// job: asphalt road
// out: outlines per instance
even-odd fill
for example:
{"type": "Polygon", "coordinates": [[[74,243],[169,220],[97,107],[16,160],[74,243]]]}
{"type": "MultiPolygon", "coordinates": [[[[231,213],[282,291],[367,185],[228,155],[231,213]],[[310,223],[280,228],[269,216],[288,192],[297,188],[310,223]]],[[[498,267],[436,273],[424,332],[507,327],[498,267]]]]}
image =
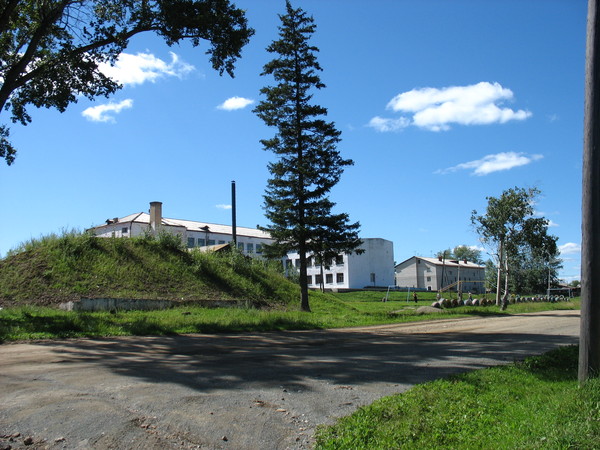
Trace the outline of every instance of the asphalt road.
{"type": "Polygon", "coordinates": [[[224,448],[229,449],[310,449],[317,424],[329,423],[380,397],[404,391],[415,384],[469,370],[511,362],[562,345],[577,344],[579,332],[579,311],[557,311],[507,317],[481,318],[338,330],[243,334],[85,339],[0,345],[0,450],[6,446],[31,448],[110,449],[224,448]]]}

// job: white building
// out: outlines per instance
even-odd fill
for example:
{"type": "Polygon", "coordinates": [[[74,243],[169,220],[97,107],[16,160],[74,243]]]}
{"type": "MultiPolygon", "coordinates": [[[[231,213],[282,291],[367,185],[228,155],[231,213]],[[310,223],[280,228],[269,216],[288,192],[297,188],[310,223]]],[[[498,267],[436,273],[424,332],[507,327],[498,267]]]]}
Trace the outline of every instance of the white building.
{"type": "MultiPolygon", "coordinates": [[[[393,242],[379,238],[364,238],[359,248],[365,251],[361,254],[356,253],[339,255],[323,267],[312,257],[308,258],[307,274],[309,288],[319,288],[322,280],[321,268],[323,269],[324,285],[325,289],[359,289],[371,287],[387,287],[394,284],[394,273],[393,242]]],[[[299,269],[299,253],[288,253],[286,263],[286,267],[299,269]]]]}
{"type": "Polygon", "coordinates": [[[461,292],[485,293],[485,267],[465,260],[444,260],[440,258],[430,258],[414,256],[400,263],[395,266],[395,286],[437,291],[450,286],[455,291],[460,283],[461,292]]]}
{"type": "MultiPolygon", "coordinates": [[[[143,235],[150,229],[155,231],[158,227],[167,232],[179,235],[189,248],[210,246],[228,243],[233,240],[233,231],[231,226],[184,220],[162,218],[162,202],[150,202],[150,213],[139,212],[120,218],[108,219],[105,225],[98,226],[91,229],[97,237],[131,237],[143,235]]],[[[261,254],[263,245],[272,243],[273,241],[268,233],[257,229],[241,227],[236,227],[236,237],[238,248],[246,254],[261,254]]]]}
{"type": "MultiPolygon", "coordinates": [[[[162,218],[162,202],[150,202],[150,213],[139,212],[121,218],[107,219],[106,224],[90,229],[98,237],[132,237],[142,235],[150,230],[160,229],[167,232],[179,235],[188,248],[211,246],[233,242],[233,230],[231,226],[176,219],[162,218]]],[[[361,248],[365,253],[339,255],[333,262],[324,268],[325,288],[356,289],[367,287],[386,287],[394,284],[394,270],[393,245],[391,241],[377,238],[375,239],[364,239],[361,248]]],[[[248,255],[262,255],[262,246],[273,242],[269,234],[258,229],[236,227],[236,237],[238,248],[248,255]]],[[[308,270],[309,288],[320,288],[321,267],[316,265],[314,258],[310,258],[308,270]]],[[[288,268],[299,267],[299,257],[297,253],[289,253],[285,264],[288,268]]]]}

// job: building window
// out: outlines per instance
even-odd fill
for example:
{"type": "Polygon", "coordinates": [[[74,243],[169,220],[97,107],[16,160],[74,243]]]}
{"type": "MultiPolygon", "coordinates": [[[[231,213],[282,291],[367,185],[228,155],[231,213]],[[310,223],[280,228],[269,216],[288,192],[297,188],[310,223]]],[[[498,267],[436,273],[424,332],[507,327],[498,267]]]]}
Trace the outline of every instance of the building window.
{"type": "Polygon", "coordinates": [[[192,248],[195,247],[195,238],[191,237],[187,239],[189,240],[188,241],[187,246],[188,248],[192,248]]]}
{"type": "Polygon", "coordinates": [[[333,284],[333,274],[326,274],[326,284],[333,284]]]}
{"type": "Polygon", "coordinates": [[[431,282],[431,278],[429,275],[427,278],[427,282],[431,282]]]}
{"type": "Polygon", "coordinates": [[[342,273],[337,273],[336,276],[336,282],[339,283],[343,283],[344,281],[344,274],[342,273]]]}
{"type": "Polygon", "coordinates": [[[238,242],[237,246],[239,251],[243,252],[244,250],[244,243],[240,242],[238,242]]]}
{"type": "Polygon", "coordinates": [[[206,245],[205,241],[206,240],[202,238],[198,238],[197,241],[197,245],[200,247],[204,247],[206,245]]]}
{"type": "Polygon", "coordinates": [[[223,240],[219,240],[218,243],[219,245],[227,243],[223,240]]]}
{"type": "Polygon", "coordinates": [[[376,279],[376,275],[375,273],[371,273],[370,276],[370,281],[371,283],[375,283],[376,279]]]}
{"type": "Polygon", "coordinates": [[[308,285],[312,285],[313,283],[312,279],[313,281],[312,275],[308,275],[307,278],[307,283],[308,285]]]}
{"type": "Polygon", "coordinates": [[[343,255],[337,255],[335,259],[335,264],[338,265],[342,265],[344,264],[344,260],[343,255]]]}
{"type": "Polygon", "coordinates": [[[309,267],[313,266],[313,257],[308,257],[306,261],[307,267],[309,267]]]}
{"type": "Polygon", "coordinates": [[[262,254],[262,244],[256,244],[256,253],[258,254],[262,254]]]}
{"type": "Polygon", "coordinates": [[[215,244],[215,240],[210,240],[209,238],[208,243],[207,245],[210,246],[214,246],[215,244]]]}
{"type": "Polygon", "coordinates": [[[316,274],[318,275],[315,275],[315,284],[319,284],[319,286],[322,282],[322,276],[320,274],[316,274]]]}
{"type": "Polygon", "coordinates": [[[123,233],[121,234],[126,234],[128,233],[128,229],[129,228],[125,227],[123,228],[122,228],[121,232],[123,233]]]}
{"type": "Polygon", "coordinates": [[[254,251],[254,244],[252,243],[247,243],[246,247],[247,249],[247,253],[253,253],[254,251]]]}

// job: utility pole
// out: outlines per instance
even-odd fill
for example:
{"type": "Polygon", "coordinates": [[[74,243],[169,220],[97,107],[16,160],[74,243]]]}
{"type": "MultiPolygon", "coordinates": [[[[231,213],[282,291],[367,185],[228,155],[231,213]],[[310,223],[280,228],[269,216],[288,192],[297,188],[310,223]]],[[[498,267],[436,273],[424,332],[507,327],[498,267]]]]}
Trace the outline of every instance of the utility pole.
{"type": "Polygon", "coordinates": [[[497,275],[496,298],[496,306],[501,306],[501,293],[502,271],[502,267],[504,255],[504,236],[500,241],[499,247],[498,264],[497,275]]]}
{"type": "Polygon", "coordinates": [[[235,181],[231,181],[231,191],[232,213],[232,240],[234,248],[237,248],[237,240],[236,217],[236,188],[235,181]]]}
{"type": "Polygon", "coordinates": [[[581,273],[582,277],[579,367],[578,376],[580,383],[600,375],[600,59],[598,55],[600,48],[600,37],[598,30],[600,0],[588,0],[586,57],[585,103],[584,110],[584,130],[582,208],[582,238],[581,273]]]}

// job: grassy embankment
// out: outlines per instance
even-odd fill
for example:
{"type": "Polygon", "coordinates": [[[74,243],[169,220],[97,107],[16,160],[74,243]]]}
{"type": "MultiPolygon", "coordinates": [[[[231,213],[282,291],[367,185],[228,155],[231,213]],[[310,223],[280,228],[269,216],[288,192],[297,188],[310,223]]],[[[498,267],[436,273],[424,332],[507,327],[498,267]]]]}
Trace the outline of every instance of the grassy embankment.
{"type": "Polygon", "coordinates": [[[317,449],[346,449],[350,448],[389,449],[395,448],[416,449],[452,448],[457,449],[596,449],[600,442],[600,379],[595,379],[580,387],[577,381],[577,367],[578,349],[572,346],[559,348],[544,355],[530,358],[515,364],[475,371],[417,386],[402,394],[383,398],[338,421],[334,426],[321,428],[317,434],[317,449]]]}
{"type": "MultiPolygon", "coordinates": [[[[221,255],[187,251],[181,248],[178,240],[166,235],[156,238],[128,239],[102,239],[83,234],[67,233],[28,242],[0,261],[0,323],[0,342],[12,340],[95,336],[203,333],[231,331],[259,331],[293,329],[312,329],[372,325],[468,315],[500,314],[496,307],[463,307],[441,311],[437,314],[420,315],[416,311],[417,306],[430,305],[435,293],[421,293],[417,305],[402,292],[390,292],[388,302],[380,302],[386,294],[381,292],[358,292],[334,294],[311,293],[311,313],[299,312],[299,288],[284,278],[276,268],[266,263],[246,258],[236,253],[221,255]],[[209,300],[247,300],[262,308],[224,308],[210,309],[185,303],[173,309],[147,312],[128,311],[86,313],[60,311],[54,307],[59,303],[81,297],[173,299],[185,302],[209,300]]],[[[507,313],[535,311],[556,308],[576,309],[579,305],[577,301],[557,304],[535,303],[511,305],[507,313]]]]}

